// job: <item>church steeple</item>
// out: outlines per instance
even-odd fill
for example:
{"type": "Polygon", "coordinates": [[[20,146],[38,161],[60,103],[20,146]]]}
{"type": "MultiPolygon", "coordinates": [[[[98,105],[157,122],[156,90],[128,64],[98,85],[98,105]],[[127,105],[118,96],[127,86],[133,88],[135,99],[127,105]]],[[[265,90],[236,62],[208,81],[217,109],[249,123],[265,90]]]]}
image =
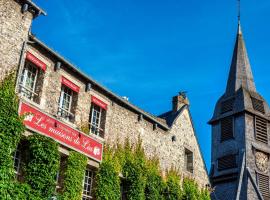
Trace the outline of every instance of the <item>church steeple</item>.
{"type": "Polygon", "coordinates": [[[226,91],[217,101],[213,117],[209,122],[212,127],[212,141],[211,170],[210,177],[212,185],[215,189],[211,196],[213,200],[229,200],[270,199],[270,186],[269,184],[270,176],[270,110],[268,104],[264,99],[256,90],[254,81],[240,23],[240,1],[239,4],[238,29],[228,78],[226,91]]]}
{"type": "Polygon", "coordinates": [[[239,20],[237,34],[234,50],[231,64],[229,76],[228,78],[226,91],[225,95],[227,96],[231,96],[232,95],[242,87],[249,91],[256,92],[256,89],[253,77],[247,52],[241,28],[240,22],[239,20]]]}

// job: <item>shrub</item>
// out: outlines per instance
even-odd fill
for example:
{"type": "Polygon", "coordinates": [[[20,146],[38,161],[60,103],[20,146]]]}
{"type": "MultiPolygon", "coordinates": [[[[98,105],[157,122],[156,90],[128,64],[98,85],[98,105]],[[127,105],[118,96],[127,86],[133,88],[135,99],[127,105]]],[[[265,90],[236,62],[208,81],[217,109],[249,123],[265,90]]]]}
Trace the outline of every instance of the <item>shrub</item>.
{"type": "Polygon", "coordinates": [[[127,198],[130,200],[143,200],[145,199],[145,195],[144,193],[146,181],[145,172],[146,168],[145,163],[146,165],[146,159],[144,151],[141,144],[142,144],[140,139],[139,138],[138,143],[133,151],[132,152],[131,148],[127,142],[125,147],[126,151],[126,155],[125,162],[123,168],[123,174],[125,178],[126,187],[127,191],[126,190],[127,198]]]}
{"type": "Polygon", "coordinates": [[[200,197],[200,191],[198,186],[196,182],[192,179],[188,178],[184,178],[182,187],[183,189],[183,194],[182,199],[185,200],[201,200],[200,197]]]}
{"type": "Polygon", "coordinates": [[[159,169],[159,163],[158,159],[154,158],[147,162],[146,171],[146,179],[145,192],[145,196],[146,200],[160,200],[164,199],[163,193],[165,184],[160,174],[161,173],[159,169]]]}
{"type": "Polygon", "coordinates": [[[182,197],[182,192],[180,184],[180,176],[179,172],[175,169],[171,168],[167,173],[166,178],[166,185],[164,193],[165,199],[166,200],[180,200],[182,197]]]}

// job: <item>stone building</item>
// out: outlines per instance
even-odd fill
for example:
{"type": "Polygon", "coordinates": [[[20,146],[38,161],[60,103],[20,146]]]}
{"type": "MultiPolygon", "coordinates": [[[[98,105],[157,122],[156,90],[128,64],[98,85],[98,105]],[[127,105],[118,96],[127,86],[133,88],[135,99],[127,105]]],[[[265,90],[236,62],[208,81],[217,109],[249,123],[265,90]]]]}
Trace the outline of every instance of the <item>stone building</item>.
{"type": "Polygon", "coordinates": [[[270,152],[269,141],[269,119],[270,114],[268,105],[261,95],[257,91],[255,85],[243,36],[239,22],[236,40],[226,90],[217,102],[213,116],[209,123],[212,127],[212,162],[210,176],[212,184],[215,190],[212,194],[212,199],[219,200],[266,200],[270,199],[269,188],[269,156],[270,152]]]}
{"type": "MultiPolygon", "coordinates": [[[[146,112],[134,105],[124,98],[118,96],[89,77],[30,33],[29,29],[34,18],[41,14],[47,14],[30,0],[0,0],[0,28],[1,32],[0,39],[1,44],[0,51],[0,76],[2,80],[8,72],[17,71],[17,83],[16,87],[20,100],[20,114],[27,113],[33,113],[24,120],[27,128],[26,135],[31,134],[33,131],[52,138],[62,145],[58,152],[63,155],[69,155],[69,148],[87,155],[89,159],[86,171],[90,180],[102,159],[102,150],[104,142],[114,145],[117,140],[123,142],[126,137],[135,142],[140,135],[147,156],[159,155],[161,169],[164,171],[172,166],[177,167],[186,176],[194,177],[201,187],[209,183],[207,172],[197,139],[189,109],[189,101],[183,92],[172,98],[172,108],[169,112],[156,116],[146,112]],[[89,135],[82,132],[84,127],[89,128],[89,135]]],[[[91,199],[89,191],[84,191],[84,199],[91,199]]],[[[18,155],[15,159],[20,159],[18,155]]]]}

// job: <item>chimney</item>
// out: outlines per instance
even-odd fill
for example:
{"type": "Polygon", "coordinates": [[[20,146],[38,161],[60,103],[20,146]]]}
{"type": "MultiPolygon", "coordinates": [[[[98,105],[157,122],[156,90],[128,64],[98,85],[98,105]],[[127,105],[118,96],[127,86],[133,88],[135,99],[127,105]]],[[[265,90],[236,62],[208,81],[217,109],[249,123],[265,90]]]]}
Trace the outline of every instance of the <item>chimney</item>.
{"type": "Polygon", "coordinates": [[[189,103],[188,99],[186,95],[186,92],[179,92],[179,94],[178,95],[173,97],[172,102],[173,112],[177,112],[179,109],[185,105],[189,105],[189,103]]]}

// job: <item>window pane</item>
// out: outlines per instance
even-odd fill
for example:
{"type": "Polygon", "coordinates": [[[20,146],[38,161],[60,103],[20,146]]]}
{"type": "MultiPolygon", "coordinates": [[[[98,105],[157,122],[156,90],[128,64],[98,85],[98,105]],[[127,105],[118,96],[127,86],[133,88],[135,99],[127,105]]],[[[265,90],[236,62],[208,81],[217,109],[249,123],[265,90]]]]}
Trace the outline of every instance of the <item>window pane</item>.
{"type": "Polygon", "coordinates": [[[27,63],[26,63],[25,67],[24,67],[20,81],[20,91],[23,95],[23,96],[27,97],[27,98],[32,100],[35,94],[35,87],[38,71],[38,70],[34,65],[27,63]]]}
{"type": "Polygon", "coordinates": [[[101,108],[99,106],[93,105],[92,104],[91,115],[91,119],[90,117],[91,121],[90,120],[91,133],[94,134],[99,135],[100,133],[100,129],[101,113],[101,108]]]}
{"type": "Polygon", "coordinates": [[[83,191],[83,195],[82,200],[88,200],[92,199],[92,190],[93,184],[94,172],[89,169],[86,169],[85,174],[84,184],[83,189],[84,187],[83,191]]]}

